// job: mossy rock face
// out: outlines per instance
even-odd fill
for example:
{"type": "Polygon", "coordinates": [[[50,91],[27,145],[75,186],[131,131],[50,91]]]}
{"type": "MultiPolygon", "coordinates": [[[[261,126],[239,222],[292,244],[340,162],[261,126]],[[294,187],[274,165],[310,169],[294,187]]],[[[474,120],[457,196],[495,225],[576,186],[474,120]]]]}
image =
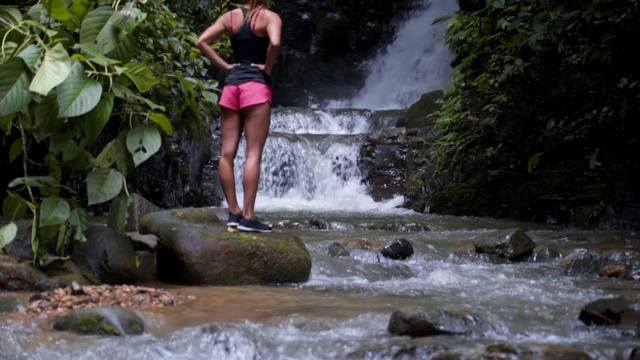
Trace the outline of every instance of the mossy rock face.
{"type": "Polygon", "coordinates": [[[175,209],[149,214],[143,218],[141,224],[141,232],[154,234],[159,237],[158,260],[158,279],[171,283],[189,285],[234,285],[288,283],[298,283],[307,281],[311,270],[311,258],[305,246],[299,238],[284,233],[276,232],[265,234],[241,233],[230,233],[211,209],[175,209]]]}
{"type": "Polygon", "coordinates": [[[134,311],[118,306],[106,306],[104,307],[86,308],[77,310],[58,318],[54,323],[54,329],[60,331],[67,331],[87,335],[108,335],[117,336],[142,334],[144,330],[144,324],[142,320],[134,311]]]}
{"type": "Polygon", "coordinates": [[[441,91],[435,91],[429,93],[423,94],[420,100],[411,105],[407,111],[406,116],[398,122],[397,126],[402,126],[408,128],[421,128],[433,125],[433,117],[429,117],[442,107],[437,103],[442,97],[443,95],[441,91]]]}

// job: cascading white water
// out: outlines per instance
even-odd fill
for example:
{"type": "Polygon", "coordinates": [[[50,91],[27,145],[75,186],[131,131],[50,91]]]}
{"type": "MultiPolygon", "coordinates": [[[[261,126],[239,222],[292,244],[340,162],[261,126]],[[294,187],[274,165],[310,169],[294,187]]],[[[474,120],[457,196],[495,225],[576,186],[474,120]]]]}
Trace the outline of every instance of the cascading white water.
{"type": "MultiPolygon", "coordinates": [[[[366,185],[361,183],[362,175],[358,165],[361,144],[365,134],[394,126],[397,113],[371,110],[390,109],[405,109],[424,93],[441,87],[443,81],[449,76],[451,57],[442,39],[443,25],[431,25],[438,16],[453,15],[458,3],[453,0],[432,3],[426,0],[423,8],[401,25],[393,43],[371,64],[371,73],[362,92],[354,99],[334,103],[327,109],[276,108],[273,112],[270,134],[263,155],[261,178],[256,206],[257,210],[343,211],[354,212],[370,211],[397,212],[404,199],[400,196],[385,202],[375,202],[368,193],[366,185]]],[[[242,189],[242,172],[245,148],[243,142],[239,150],[235,170],[237,189],[242,189]]],[[[243,193],[238,190],[240,203],[243,193]]]]}
{"type": "MultiPolygon", "coordinates": [[[[385,203],[377,203],[368,195],[366,187],[361,181],[361,172],[357,165],[362,136],[376,128],[388,126],[393,117],[378,117],[379,122],[370,122],[373,111],[290,109],[276,108],[273,112],[270,136],[267,141],[263,155],[258,197],[256,203],[256,208],[260,210],[351,211],[363,211],[390,210],[402,204],[401,197],[385,203]]],[[[241,189],[242,172],[245,160],[245,144],[243,140],[238,153],[235,170],[237,188],[241,189]]],[[[240,191],[239,200],[242,201],[242,195],[240,191]]]]}
{"type": "Polygon", "coordinates": [[[399,27],[394,41],[368,66],[370,72],[361,91],[354,99],[332,102],[331,107],[344,107],[374,109],[402,109],[406,108],[419,99],[422,94],[442,88],[451,75],[451,69],[450,64],[453,58],[442,38],[444,31],[444,23],[432,25],[437,18],[445,16],[452,16],[458,8],[457,1],[453,0],[436,1],[430,0],[423,0],[423,9],[411,17],[399,27]]]}

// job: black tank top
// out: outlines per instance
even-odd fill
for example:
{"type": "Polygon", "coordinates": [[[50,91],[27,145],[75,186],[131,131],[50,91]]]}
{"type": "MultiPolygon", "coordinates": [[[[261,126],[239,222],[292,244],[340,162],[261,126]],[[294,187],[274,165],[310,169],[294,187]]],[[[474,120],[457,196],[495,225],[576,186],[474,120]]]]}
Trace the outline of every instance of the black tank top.
{"type": "MultiPolygon", "coordinates": [[[[256,81],[264,83],[271,88],[271,77],[262,71],[257,67],[251,65],[252,63],[257,64],[264,64],[266,60],[267,51],[270,41],[268,37],[261,37],[254,34],[251,28],[251,21],[242,23],[244,24],[230,37],[234,60],[234,62],[240,64],[232,69],[225,80],[224,85],[237,85],[251,81],[256,81]]],[[[248,9],[242,8],[243,17],[247,15],[248,9]]]]}

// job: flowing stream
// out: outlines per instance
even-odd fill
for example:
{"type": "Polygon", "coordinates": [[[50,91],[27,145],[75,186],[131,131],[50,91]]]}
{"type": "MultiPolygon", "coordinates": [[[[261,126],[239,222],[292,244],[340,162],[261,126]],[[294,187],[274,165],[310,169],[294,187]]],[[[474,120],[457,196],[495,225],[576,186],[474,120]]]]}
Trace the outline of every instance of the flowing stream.
{"type": "MultiPolygon", "coordinates": [[[[256,212],[279,231],[292,233],[303,240],[311,254],[313,265],[309,281],[299,285],[222,287],[190,287],[161,284],[149,284],[194,297],[183,305],[139,312],[148,327],[143,335],[118,338],[76,335],[51,331],[46,318],[31,318],[18,313],[0,318],[0,359],[397,359],[430,359],[447,352],[455,359],[471,359],[492,344],[530,347],[529,359],[543,358],[547,349],[560,360],[564,351],[579,350],[596,359],[614,359],[640,346],[637,332],[607,327],[587,327],[578,321],[578,313],[585,304],[596,299],[639,293],[638,281],[566,275],[561,258],[575,252],[613,248],[623,252],[636,251],[640,243],[640,236],[635,232],[570,230],[556,226],[478,218],[427,215],[400,208],[402,196],[383,202],[376,202],[369,196],[357,165],[360,145],[365,134],[395,126],[397,110],[405,108],[422,93],[437,88],[448,76],[450,56],[437,41],[441,30],[429,27],[434,18],[455,11],[455,1],[429,3],[400,29],[395,43],[372,64],[372,69],[393,68],[393,74],[375,69],[360,97],[326,109],[274,108],[271,134],[266,145],[256,212]],[[472,314],[492,325],[488,330],[462,335],[445,335],[415,339],[390,335],[387,330],[390,314],[396,309],[447,310],[472,314]],[[559,252],[557,258],[537,258],[521,263],[493,264],[473,253],[473,237],[499,229],[523,228],[538,246],[559,252]],[[353,249],[350,257],[329,257],[328,250],[333,242],[373,244],[376,248],[401,237],[412,243],[415,254],[406,261],[388,260],[371,250],[353,249]],[[322,231],[308,225],[311,220],[327,225],[322,231]],[[397,60],[406,58],[411,67],[397,60]]],[[[239,157],[236,168],[239,189],[243,159],[239,157]]],[[[519,358],[505,353],[503,359],[519,358]]]]}

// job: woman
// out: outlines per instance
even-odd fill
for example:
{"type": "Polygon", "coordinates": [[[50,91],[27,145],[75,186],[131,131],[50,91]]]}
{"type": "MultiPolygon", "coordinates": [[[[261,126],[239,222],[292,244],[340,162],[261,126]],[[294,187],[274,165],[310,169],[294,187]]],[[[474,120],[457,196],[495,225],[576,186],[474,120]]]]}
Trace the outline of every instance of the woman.
{"type": "Polygon", "coordinates": [[[271,108],[271,72],[280,49],[282,23],[279,16],[266,8],[266,0],[243,0],[243,7],[232,10],[222,15],[208,28],[201,35],[195,44],[217,66],[227,73],[220,101],[222,120],[222,144],[219,171],[220,180],[229,209],[228,226],[244,231],[261,232],[271,232],[272,228],[254,217],[254,208],[259,180],[261,159],[270,124],[271,108]],[[234,162],[243,130],[245,134],[246,144],[246,161],[243,177],[244,201],[243,208],[239,206],[236,196],[234,169],[234,162]],[[225,32],[229,32],[235,63],[230,64],[223,59],[211,48],[211,44],[225,32]]]}

